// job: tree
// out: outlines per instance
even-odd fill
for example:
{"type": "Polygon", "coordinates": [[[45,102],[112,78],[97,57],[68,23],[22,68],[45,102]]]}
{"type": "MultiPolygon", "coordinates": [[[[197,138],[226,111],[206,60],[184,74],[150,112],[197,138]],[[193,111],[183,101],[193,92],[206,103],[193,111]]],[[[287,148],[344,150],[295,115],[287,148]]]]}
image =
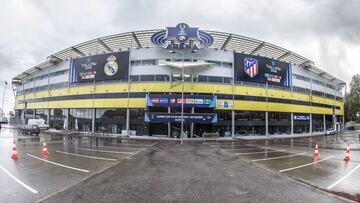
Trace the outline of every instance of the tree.
{"type": "Polygon", "coordinates": [[[360,120],[356,115],[357,115],[357,112],[360,112],[360,75],[358,74],[357,74],[352,77],[352,80],[350,84],[350,93],[348,94],[346,94],[345,99],[344,109],[346,114],[346,120],[349,121],[354,121],[359,122],[360,120]]]}

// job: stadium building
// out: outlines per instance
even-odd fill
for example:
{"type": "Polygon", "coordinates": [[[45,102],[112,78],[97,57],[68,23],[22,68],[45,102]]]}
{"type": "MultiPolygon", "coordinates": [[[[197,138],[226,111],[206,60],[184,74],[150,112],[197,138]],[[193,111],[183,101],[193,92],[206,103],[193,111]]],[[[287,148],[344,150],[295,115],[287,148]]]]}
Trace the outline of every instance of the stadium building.
{"type": "Polygon", "coordinates": [[[215,31],[200,30],[181,22],[177,26],[164,29],[137,31],[106,36],[81,43],[52,54],[43,62],[18,75],[11,80],[16,94],[15,108],[18,121],[24,124],[31,118],[42,118],[47,121],[51,128],[74,130],[84,132],[179,137],[181,124],[189,137],[201,136],[205,132],[218,132],[220,136],[292,134],[323,132],[328,128],[342,129],[344,121],[344,109],[343,94],[346,87],[345,82],[316,67],[312,61],[296,53],[267,42],[235,34],[215,31]]]}

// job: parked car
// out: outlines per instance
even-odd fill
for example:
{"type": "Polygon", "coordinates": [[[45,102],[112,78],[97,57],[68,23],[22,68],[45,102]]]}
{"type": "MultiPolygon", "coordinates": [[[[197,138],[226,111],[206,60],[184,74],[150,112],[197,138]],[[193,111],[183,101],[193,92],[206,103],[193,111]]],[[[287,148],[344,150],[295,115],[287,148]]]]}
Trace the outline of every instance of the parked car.
{"type": "Polygon", "coordinates": [[[26,125],[22,127],[22,134],[31,135],[35,134],[37,136],[39,135],[40,131],[39,127],[36,125],[26,125]]]}
{"type": "Polygon", "coordinates": [[[45,120],[40,118],[41,119],[29,119],[27,124],[30,125],[36,125],[40,128],[38,129],[42,129],[43,131],[43,129],[47,130],[49,129],[49,125],[47,125],[45,120]]]}
{"type": "Polygon", "coordinates": [[[327,129],[325,132],[325,135],[334,135],[338,132],[334,129],[330,128],[331,129],[327,129]]]}

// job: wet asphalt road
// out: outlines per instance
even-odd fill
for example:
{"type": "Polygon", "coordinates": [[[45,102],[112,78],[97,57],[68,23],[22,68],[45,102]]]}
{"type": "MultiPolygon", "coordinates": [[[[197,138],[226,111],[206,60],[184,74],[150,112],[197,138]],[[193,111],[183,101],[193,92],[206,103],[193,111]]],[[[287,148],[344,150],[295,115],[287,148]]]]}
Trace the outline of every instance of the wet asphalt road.
{"type": "Polygon", "coordinates": [[[193,141],[182,146],[175,142],[127,141],[116,139],[100,139],[96,142],[92,139],[87,138],[77,139],[42,135],[38,137],[22,136],[14,130],[2,128],[0,132],[0,202],[32,202],[36,201],[53,202],[213,202],[312,202],[322,200],[319,202],[344,202],[343,200],[299,183],[296,179],[318,188],[355,194],[360,193],[360,148],[357,134],[353,133],[329,137],[302,138],[291,140],[217,142],[197,143],[193,141]],[[20,160],[15,161],[10,158],[12,143],[14,136],[16,140],[20,160]],[[343,161],[346,143],[351,143],[351,162],[343,161]],[[40,154],[43,140],[47,142],[50,155],[44,157],[40,154]],[[319,143],[321,157],[315,158],[312,155],[315,142],[319,143]],[[21,185],[14,177],[25,185],[21,185]]]}
{"type": "Polygon", "coordinates": [[[85,138],[78,140],[67,140],[60,136],[52,136],[40,135],[40,137],[32,136],[22,136],[14,130],[2,128],[0,132],[0,192],[0,202],[32,202],[46,198],[73,185],[79,184],[84,180],[94,175],[99,173],[129,157],[130,157],[154,144],[153,142],[138,142],[115,140],[102,140],[98,142],[98,146],[94,146],[95,142],[89,139],[85,138]],[[12,144],[14,136],[16,141],[17,149],[20,159],[15,161],[10,158],[12,151],[12,144]],[[41,153],[43,140],[47,142],[49,155],[44,157],[41,153]]]}
{"type": "Polygon", "coordinates": [[[48,199],[44,202],[118,202],[288,202],[344,202],[344,201],[328,194],[318,191],[275,173],[268,171],[242,160],[235,155],[204,143],[190,143],[183,146],[173,142],[161,142],[153,147],[125,161],[86,181],[48,199]]]}

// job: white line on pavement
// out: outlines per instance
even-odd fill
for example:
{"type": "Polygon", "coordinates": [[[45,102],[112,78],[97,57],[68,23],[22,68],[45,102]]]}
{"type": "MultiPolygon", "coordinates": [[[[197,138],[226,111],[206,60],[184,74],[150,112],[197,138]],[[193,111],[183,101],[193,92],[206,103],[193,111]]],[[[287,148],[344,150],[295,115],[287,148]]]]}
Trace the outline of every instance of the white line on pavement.
{"type": "MultiPolygon", "coordinates": [[[[248,151],[257,150],[263,150],[267,148],[257,148],[243,149],[234,149],[220,148],[221,149],[226,150],[230,150],[243,151],[250,150],[248,151]]],[[[269,149],[268,147],[267,149],[269,149]]]]}
{"type": "Polygon", "coordinates": [[[327,187],[327,189],[331,189],[335,186],[343,181],[347,178],[358,169],[360,168],[360,164],[357,166],[351,171],[343,177],[331,185],[327,187]]]}
{"type": "Polygon", "coordinates": [[[71,153],[62,151],[56,150],[56,152],[69,155],[77,156],[87,158],[102,160],[113,161],[117,161],[117,159],[106,158],[93,156],[81,155],[82,154],[71,153]]]}
{"type": "Polygon", "coordinates": [[[234,153],[237,155],[242,155],[253,154],[257,154],[268,153],[283,152],[287,150],[273,150],[271,151],[257,152],[252,152],[238,153],[234,153]]]}
{"type": "Polygon", "coordinates": [[[36,194],[38,193],[38,191],[32,188],[21,181],[14,176],[2,166],[0,164],[0,168],[8,175],[17,182],[24,187],[33,193],[36,194]]]}
{"type": "Polygon", "coordinates": [[[30,154],[26,154],[29,156],[36,159],[52,164],[62,167],[75,170],[88,173],[89,172],[91,171],[87,170],[82,169],[69,166],[61,164],[54,162],[44,159],[40,158],[30,154]]]}
{"type": "Polygon", "coordinates": [[[123,152],[113,151],[99,150],[94,149],[82,148],[78,147],[77,149],[90,151],[101,152],[107,153],[122,154],[134,154],[134,152],[123,152]]]}
{"type": "Polygon", "coordinates": [[[310,163],[303,165],[302,165],[295,167],[290,168],[281,170],[279,170],[279,172],[283,172],[292,170],[300,168],[311,165],[313,165],[313,164],[321,162],[331,158],[333,158],[333,156],[328,156],[330,157],[325,158],[321,160],[320,160],[310,163]]]}
{"type": "Polygon", "coordinates": [[[254,162],[262,161],[273,160],[278,159],[291,157],[305,154],[307,153],[305,152],[301,153],[295,154],[284,156],[276,157],[261,159],[250,160],[254,162]]]}
{"type": "Polygon", "coordinates": [[[94,145],[94,147],[101,148],[117,149],[122,150],[120,149],[127,150],[144,150],[147,148],[135,148],[129,147],[131,148],[127,147],[128,148],[117,147],[103,146],[98,146],[94,145]]]}

